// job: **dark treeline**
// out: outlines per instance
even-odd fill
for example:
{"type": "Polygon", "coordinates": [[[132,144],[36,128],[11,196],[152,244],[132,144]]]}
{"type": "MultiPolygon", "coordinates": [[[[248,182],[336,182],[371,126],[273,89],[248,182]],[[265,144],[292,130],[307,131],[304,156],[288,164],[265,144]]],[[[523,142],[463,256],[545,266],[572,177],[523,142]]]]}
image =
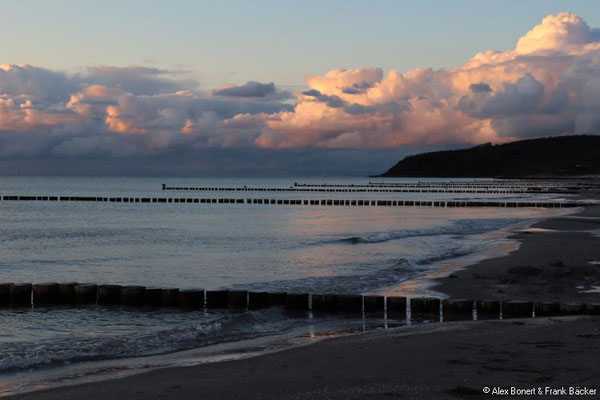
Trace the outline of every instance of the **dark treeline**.
{"type": "Polygon", "coordinates": [[[500,178],[521,177],[560,177],[594,175],[600,175],[600,136],[583,135],[581,136],[565,136],[517,141],[500,145],[484,144],[467,149],[426,153],[406,157],[380,176],[385,177],[496,177],[500,178]]]}

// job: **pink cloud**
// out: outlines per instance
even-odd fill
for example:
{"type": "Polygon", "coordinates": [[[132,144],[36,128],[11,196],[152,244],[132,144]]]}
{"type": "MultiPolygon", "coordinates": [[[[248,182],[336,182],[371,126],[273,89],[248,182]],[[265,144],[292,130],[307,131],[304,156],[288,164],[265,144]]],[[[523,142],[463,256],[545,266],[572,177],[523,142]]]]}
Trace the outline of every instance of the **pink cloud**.
{"type": "Polygon", "coordinates": [[[286,148],[371,149],[499,142],[525,137],[578,133],[598,133],[600,129],[600,33],[575,14],[562,13],[547,17],[520,38],[513,49],[504,51],[486,50],[476,54],[461,67],[450,69],[417,68],[406,72],[376,68],[334,69],[322,75],[306,75],[307,88],[292,97],[273,83],[248,82],[207,92],[199,91],[197,82],[190,80],[186,72],[142,67],[90,67],[82,73],[69,74],[26,65],[0,65],[0,155],[46,153],[69,156],[74,155],[139,156],[180,149],[227,148],[286,148]],[[28,138],[14,133],[31,132],[28,138]]]}
{"type": "Polygon", "coordinates": [[[42,111],[35,109],[33,103],[30,99],[23,97],[9,98],[0,98],[0,130],[19,131],[29,131],[53,126],[70,124],[80,122],[81,118],[77,115],[66,111],[56,111],[48,110],[42,111]]]}
{"type": "Polygon", "coordinates": [[[419,68],[403,73],[392,69],[385,74],[380,69],[366,68],[349,70],[335,69],[322,76],[308,76],[306,80],[310,89],[297,96],[298,102],[293,112],[284,112],[269,118],[266,129],[256,140],[256,146],[281,148],[298,147],[332,147],[371,148],[434,145],[456,143],[500,142],[520,137],[554,134],[579,133],[596,133],[600,127],[597,120],[587,110],[600,96],[595,76],[578,73],[582,66],[598,71],[600,62],[600,35],[598,30],[590,28],[583,19],[570,12],[547,17],[518,41],[515,51],[485,51],[477,54],[460,68],[445,70],[419,68]],[[585,90],[572,85],[572,74],[584,79],[585,90]],[[476,92],[477,85],[487,90],[476,92]]]}

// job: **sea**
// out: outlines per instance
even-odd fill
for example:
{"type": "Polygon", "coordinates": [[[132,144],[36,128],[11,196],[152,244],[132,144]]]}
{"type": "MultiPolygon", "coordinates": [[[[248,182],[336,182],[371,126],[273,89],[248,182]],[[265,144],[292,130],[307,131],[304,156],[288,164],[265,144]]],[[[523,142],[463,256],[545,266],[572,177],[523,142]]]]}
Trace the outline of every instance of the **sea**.
{"type": "MultiPolygon", "coordinates": [[[[373,294],[444,297],[432,290],[432,280],[485,258],[503,255],[519,247],[509,235],[540,220],[576,210],[554,208],[325,206],[280,204],[71,202],[51,201],[0,201],[0,282],[86,282],[154,287],[263,290],[286,292],[373,294]]],[[[384,329],[407,322],[380,317],[346,318],[310,315],[291,316],[276,308],[256,311],[149,309],[92,306],[88,307],[20,308],[0,308],[0,395],[121,376],[166,366],[187,365],[246,357],[287,348],[334,336],[372,329],[384,329]]],[[[507,185],[506,181],[461,179],[302,178],[154,178],[132,177],[23,177],[0,177],[0,195],[49,196],[232,198],[457,201],[563,201],[572,198],[566,193],[494,193],[484,190],[456,191],[356,192],[334,191],[345,188],[408,188],[507,185]],[[321,188],[329,191],[191,191],[163,190],[163,183],[169,187],[254,188],[321,188]]],[[[514,185],[532,183],[515,181],[514,185]]]]}

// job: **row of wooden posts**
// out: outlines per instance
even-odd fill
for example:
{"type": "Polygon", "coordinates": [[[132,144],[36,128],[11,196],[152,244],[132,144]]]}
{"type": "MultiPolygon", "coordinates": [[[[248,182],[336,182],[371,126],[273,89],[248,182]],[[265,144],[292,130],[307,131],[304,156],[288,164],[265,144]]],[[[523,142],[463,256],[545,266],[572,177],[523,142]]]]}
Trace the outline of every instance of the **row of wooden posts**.
{"type": "Polygon", "coordinates": [[[588,187],[594,187],[594,184],[572,183],[569,184],[548,182],[530,181],[521,180],[513,181],[474,181],[470,182],[464,181],[448,181],[426,182],[421,181],[412,183],[406,182],[370,182],[367,184],[330,184],[324,183],[316,184],[295,182],[294,187],[454,187],[475,188],[479,187],[488,188],[565,188],[588,187]]]}
{"type": "Polygon", "coordinates": [[[45,307],[58,305],[77,306],[89,305],[147,307],[178,307],[184,309],[211,309],[228,308],[240,310],[248,309],[253,310],[279,306],[291,311],[307,311],[343,314],[358,314],[362,313],[386,315],[405,320],[410,311],[412,317],[427,316],[463,317],[471,320],[475,311],[478,318],[519,317],[573,315],[600,315],[600,304],[516,301],[447,299],[429,298],[410,298],[398,296],[331,294],[291,293],[279,292],[259,292],[239,290],[217,290],[162,288],[147,288],[143,286],[101,285],[83,283],[44,283],[40,284],[20,283],[0,283],[0,307],[45,307]]]}
{"type": "Polygon", "coordinates": [[[489,194],[539,194],[543,193],[564,194],[574,194],[578,191],[570,189],[486,189],[481,188],[475,189],[460,189],[454,188],[450,189],[416,188],[315,188],[305,187],[283,188],[238,187],[168,187],[164,184],[161,190],[172,191],[198,191],[245,192],[332,192],[347,193],[354,192],[393,193],[466,193],[489,194]]]}
{"type": "Polygon", "coordinates": [[[530,185],[526,184],[522,185],[492,185],[488,184],[474,185],[454,184],[443,183],[439,184],[383,184],[355,185],[351,184],[347,185],[343,184],[335,185],[321,184],[295,184],[293,188],[321,188],[325,189],[342,188],[365,188],[369,189],[378,188],[397,188],[438,189],[451,189],[486,190],[510,190],[532,192],[546,192],[550,193],[566,191],[575,191],[597,189],[599,185],[582,185],[578,184],[570,185],[538,185],[534,184],[530,185]]]}
{"type": "Polygon", "coordinates": [[[262,204],[340,206],[416,206],[439,207],[509,207],[566,208],[580,207],[589,203],[576,201],[560,202],[522,202],[500,201],[430,201],[408,200],[361,200],[339,199],[279,199],[257,198],[191,198],[109,197],[71,196],[27,196],[3,195],[0,200],[7,201],[57,201],[80,202],[105,202],[128,203],[188,203],[221,204],[262,204]]]}

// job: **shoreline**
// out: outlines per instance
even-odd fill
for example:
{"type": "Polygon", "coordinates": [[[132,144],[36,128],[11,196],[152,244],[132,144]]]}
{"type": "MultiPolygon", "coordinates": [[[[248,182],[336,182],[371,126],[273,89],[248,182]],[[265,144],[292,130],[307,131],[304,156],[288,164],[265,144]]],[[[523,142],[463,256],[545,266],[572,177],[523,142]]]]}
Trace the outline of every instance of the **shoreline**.
{"type": "MultiPolygon", "coordinates": [[[[8,397],[20,399],[107,398],[164,398],[191,399],[200,396],[211,398],[340,398],[436,398],[479,397],[484,386],[592,386],[600,381],[600,375],[594,370],[600,351],[600,317],[561,317],[498,321],[480,321],[433,323],[378,330],[323,340],[310,344],[244,359],[191,366],[162,368],[125,377],[23,393],[8,397]]],[[[504,256],[482,260],[440,279],[431,288],[452,298],[550,300],[600,303],[600,292],[581,293],[600,285],[599,268],[587,262],[600,260],[600,229],[600,206],[587,206],[581,212],[545,219],[536,223],[529,229],[508,237],[521,242],[517,249],[504,256]]]]}
{"type": "Polygon", "coordinates": [[[558,317],[416,325],[324,340],[308,345],[250,358],[185,367],[159,369],[123,378],[25,393],[8,398],[50,400],[83,398],[90,400],[110,398],[127,399],[147,398],[166,399],[308,399],[323,398],[332,399],[367,398],[372,399],[407,398],[480,398],[484,387],[516,387],[520,388],[576,386],[597,391],[600,374],[595,370],[600,352],[600,317],[558,317]]]}
{"type": "Polygon", "coordinates": [[[535,301],[600,302],[600,292],[585,293],[600,284],[600,273],[595,265],[590,263],[600,260],[600,205],[586,206],[582,211],[573,214],[545,219],[534,224],[528,229],[514,234],[508,237],[520,242],[520,247],[504,256],[482,260],[453,273],[447,277],[437,279],[432,289],[443,293],[452,298],[466,298],[504,300],[512,300],[523,299],[535,301]]]}
{"type": "Polygon", "coordinates": [[[433,269],[427,270],[420,276],[412,277],[411,279],[391,287],[376,291],[373,293],[389,296],[450,298],[454,296],[438,289],[441,280],[487,260],[505,257],[519,250],[522,242],[516,233],[531,230],[538,223],[550,219],[558,218],[577,214],[576,209],[562,209],[564,213],[538,218],[533,221],[523,221],[483,235],[491,242],[498,242],[484,248],[480,251],[441,262],[433,269]]]}

